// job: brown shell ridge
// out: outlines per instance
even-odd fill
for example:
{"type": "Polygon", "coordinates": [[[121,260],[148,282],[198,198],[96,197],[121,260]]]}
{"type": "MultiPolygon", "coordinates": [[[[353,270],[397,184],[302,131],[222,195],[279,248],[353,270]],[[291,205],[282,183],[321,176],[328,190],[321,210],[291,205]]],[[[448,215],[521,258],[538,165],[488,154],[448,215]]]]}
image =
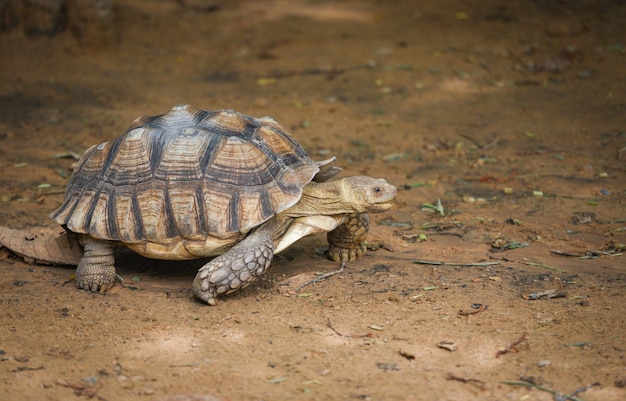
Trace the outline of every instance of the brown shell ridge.
{"type": "Polygon", "coordinates": [[[241,207],[242,208],[239,191],[235,189],[232,194],[228,207],[228,227],[227,232],[238,232],[241,226],[241,222],[240,218],[242,213],[241,207]]]}
{"type": "Polygon", "coordinates": [[[164,208],[164,213],[166,217],[165,222],[166,234],[166,238],[175,238],[181,236],[176,226],[175,214],[173,212],[173,206],[171,202],[170,195],[170,189],[166,188],[164,192],[164,200],[163,204],[164,208]]]}
{"type": "Polygon", "coordinates": [[[300,199],[303,189],[320,170],[319,165],[311,160],[303,149],[277,122],[267,117],[257,119],[231,110],[206,111],[180,104],[164,115],[138,118],[125,134],[110,142],[106,142],[87,150],[72,175],[63,204],[50,215],[56,222],[75,232],[89,234],[97,238],[122,241],[130,243],[147,242],[166,244],[183,238],[195,241],[206,240],[208,236],[224,239],[235,238],[234,233],[244,233],[294,205],[300,199]]]}

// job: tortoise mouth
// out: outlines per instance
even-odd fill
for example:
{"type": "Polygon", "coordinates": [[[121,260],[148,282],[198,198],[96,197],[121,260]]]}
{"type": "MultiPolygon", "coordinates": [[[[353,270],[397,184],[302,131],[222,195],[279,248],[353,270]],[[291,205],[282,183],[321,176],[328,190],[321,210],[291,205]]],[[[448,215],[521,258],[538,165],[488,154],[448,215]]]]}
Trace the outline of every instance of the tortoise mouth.
{"type": "Polygon", "coordinates": [[[385,211],[392,207],[394,205],[395,201],[395,196],[394,198],[381,202],[376,203],[371,205],[368,209],[372,212],[380,212],[385,211]]]}

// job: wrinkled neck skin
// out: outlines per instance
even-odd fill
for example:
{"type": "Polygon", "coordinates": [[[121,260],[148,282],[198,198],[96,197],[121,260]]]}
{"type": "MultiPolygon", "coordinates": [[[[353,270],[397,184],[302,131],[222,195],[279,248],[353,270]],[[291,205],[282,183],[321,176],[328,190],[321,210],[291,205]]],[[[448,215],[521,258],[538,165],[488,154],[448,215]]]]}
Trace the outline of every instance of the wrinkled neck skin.
{"type": "Polygon", "coordinates": [[[332,215],[352,213],[363,213],[367,211],[365,205],[353,197],[354,190],[351,190],[345,179],[320,183],[311,182],[305,187],[300,201],[289,209],[282,213],[287,216],[294,217],[318,215],[332,215]]]}

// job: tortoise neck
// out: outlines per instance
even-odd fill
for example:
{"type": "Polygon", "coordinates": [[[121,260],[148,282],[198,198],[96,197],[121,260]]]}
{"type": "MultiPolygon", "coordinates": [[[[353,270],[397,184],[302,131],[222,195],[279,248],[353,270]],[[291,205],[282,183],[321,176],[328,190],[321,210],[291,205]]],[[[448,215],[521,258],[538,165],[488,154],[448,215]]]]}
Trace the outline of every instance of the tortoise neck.
{"type": "Polygon", "coordinates": [[[304,187],[301,199],[293,206],[284,212],[287,215],[293,217],[319,215],[331,215],[361,212],[361,210],[355,210],[354,205],[350,198],[349,193],[345,179],[320,183],[312,182],[304,187]]]}

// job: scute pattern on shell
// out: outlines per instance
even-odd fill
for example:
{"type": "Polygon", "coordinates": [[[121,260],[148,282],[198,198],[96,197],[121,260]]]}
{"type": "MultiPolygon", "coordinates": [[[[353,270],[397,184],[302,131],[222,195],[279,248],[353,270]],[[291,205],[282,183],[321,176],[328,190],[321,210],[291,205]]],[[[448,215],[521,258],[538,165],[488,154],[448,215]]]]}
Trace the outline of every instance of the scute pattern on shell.
{"type": "Polygon", "coordinates": [[[293,205],[300,199],[303,187],[308,184],[320,169],[278,123],[269,117],[255,118],[231,110],[205,111],[186,105],[178,105],[165,115],[138,118],[125,134],[114,140],[89,148],[81,158],[70,179],[63,204],[50,216],[73,232],[88,234],[95,238],[133,243],[146,241],[165,244],[184,238],[198,240],[209,237],[226,238],[233,233],[244,233],[293,205]]]}

